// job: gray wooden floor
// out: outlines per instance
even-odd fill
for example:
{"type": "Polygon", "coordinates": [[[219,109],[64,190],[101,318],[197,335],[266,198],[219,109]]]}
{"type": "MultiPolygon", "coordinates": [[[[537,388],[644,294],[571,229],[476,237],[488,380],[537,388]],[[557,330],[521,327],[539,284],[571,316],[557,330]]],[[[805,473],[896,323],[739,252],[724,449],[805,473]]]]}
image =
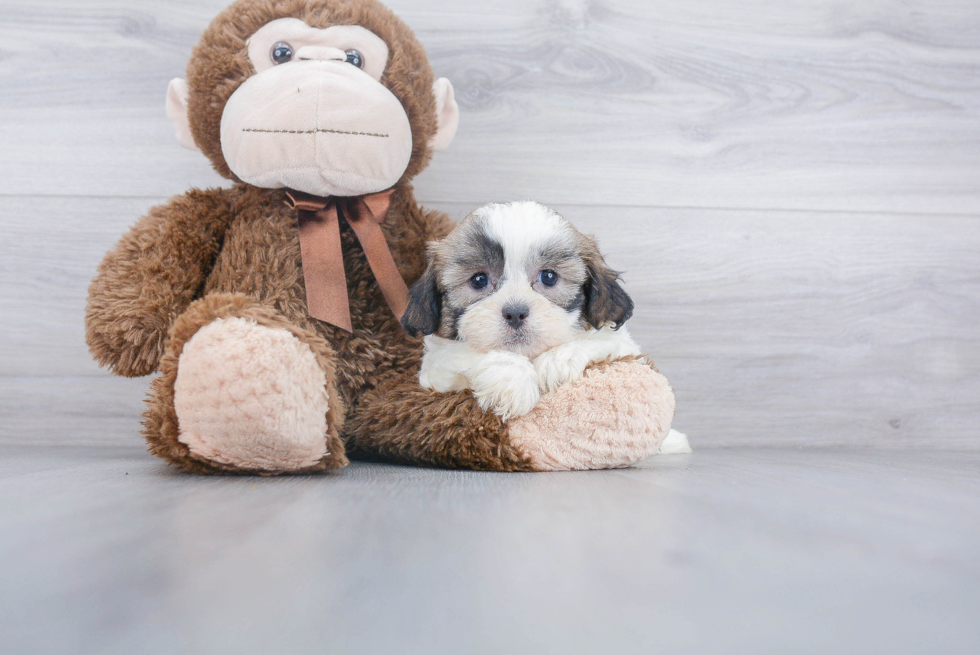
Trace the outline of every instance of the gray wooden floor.
{"type": "Polygon", "coordinates": [[[683,456],[656,457],[633,470],[548,474],[489,474],[361,464],[328,476],[278,479],[212,478],[173,473],[135,448],[47,448],[0,446],[0,649],[5,653],[670,653],[980,653],[980,504],[980,453],[863,450],[710,449],[683,456]]]}
{"type": "Polygon", "coordinates": [[[582,474],[492,475],[359,464],[335,475],[276,480],[199,478],[174,473],[145,453],[138,432],[147,380],[114,379],[95,367],[84,347],[82,317],[86,288],[103,253],[150,207],[192,187],[222,184],[201,155],[179,148],[163,113],[166,82],[182,73],[194,42],[227,0],[0,0],[0,652],[219,652],[964,653],[980,652],[980,190],[980,5],[974,0],[754,0],[732,4],[716,0],[390,0],[426,45],[436,72],[453,80],[463,114],[457,141],[416,180],[419,199],[458,218],[485,201],[533,198],[552,205],[598,239],[638,303],[630,328],[677,389],[676,427],[690,434],[694,455],[652,459],[636,469],[582,474]]]}

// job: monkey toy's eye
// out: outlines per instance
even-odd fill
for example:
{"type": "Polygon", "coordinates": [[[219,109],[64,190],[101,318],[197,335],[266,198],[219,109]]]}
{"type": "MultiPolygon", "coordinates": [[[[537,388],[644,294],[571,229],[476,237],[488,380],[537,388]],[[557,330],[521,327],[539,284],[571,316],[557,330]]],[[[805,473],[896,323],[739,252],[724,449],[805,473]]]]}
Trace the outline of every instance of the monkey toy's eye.
{"type": "Polygon", "coordinates": [[[558,281],[558,277],[557,273],[552,270],[547,269],[540,272],[540,281],[547,287],[551,287],[555,285],[558,281]]]}
{"type": "Polygon", "coordinates": [[[489,278],[486,274],[481,272],[474,275],[470,278],[470,283],[472,287],[476,290],[480,290],[486,288],[489,283],[489,278]]]}
{"type": "Polygon", "coordinates": [[[346,51],[346,61],[351,64],[359,68],[363,68],[364,63],[363,58],[360,52],[356,50],[352,49],[346,51]]]}
{"type": "Polygon", "coordinates": [[[284,42],[277,42],[272,48],[270,56],[275,65],[281,64],[292,60],[294,54],[291,44],[284,42]]]}

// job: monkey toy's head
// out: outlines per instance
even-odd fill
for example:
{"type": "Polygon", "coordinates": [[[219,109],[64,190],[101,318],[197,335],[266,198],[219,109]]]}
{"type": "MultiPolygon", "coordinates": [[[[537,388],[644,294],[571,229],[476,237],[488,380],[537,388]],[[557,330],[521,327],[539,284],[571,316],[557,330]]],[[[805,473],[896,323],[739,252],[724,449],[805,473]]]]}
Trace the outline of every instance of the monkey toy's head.
{"type": "Polygon", "coordinates": [[[288,188],[319,196],[354,196],[381,191],[412,178],[424,168],[433,150],[445,148],[453,138],[459,118],[451,84],[444,77],[435,81],[423,49],[407,26],[376,0],[238,0],[214,20],[193,52],[186,79],[172,80],[167,95],[167,111],[181,144],[202,150],[222,176],[264,188],[288,188]]]}

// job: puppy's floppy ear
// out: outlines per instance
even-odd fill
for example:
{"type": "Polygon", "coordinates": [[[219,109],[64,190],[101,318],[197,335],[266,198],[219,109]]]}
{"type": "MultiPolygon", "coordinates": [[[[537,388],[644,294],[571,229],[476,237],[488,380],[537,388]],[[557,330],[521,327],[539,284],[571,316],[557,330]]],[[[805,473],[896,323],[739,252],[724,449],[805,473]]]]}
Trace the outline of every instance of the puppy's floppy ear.
{"type": "Polygon", "coordinates": [[[430,258],[424,273],[411,287],[409,291],[409,304],[401,320],[402,325],[408,334],[412,336],[428,335],[436,332],[439,329],[442,299],[437,284],[437,276],[434,264],[434,259],[430,258]]]}
{"type": "Polygon", "coordinates": [[[587,322],[597,330],[611,322],[614,329],[618,329],[632,316],[634,303],[619,282],[620,274],[608,267],[593,240],[589,238],[583,256],[587,271],[587,278],[583,286],[584,298],[583,314],[587,322]]]}

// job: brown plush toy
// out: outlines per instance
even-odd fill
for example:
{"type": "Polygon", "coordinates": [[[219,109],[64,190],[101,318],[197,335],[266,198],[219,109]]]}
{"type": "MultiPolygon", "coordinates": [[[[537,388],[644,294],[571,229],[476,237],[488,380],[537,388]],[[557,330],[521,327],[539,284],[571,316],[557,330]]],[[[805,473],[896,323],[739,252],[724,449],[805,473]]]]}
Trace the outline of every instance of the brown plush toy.
{"type": "Polygon", "coordinates": [[[86,319],[88,344],[97,360],[118,375],[140,376],[159,371],[148,398],[143,431],[154,454],[194,472],[309,472],[345,466],[349,455],[441,466],[499,470],[543,470],[624,466],[654,454],[669,427],[674,401],[665,379],[644,361],[604,362],[587,370],[585,376],[545,396],[532,412],[507,424],[480,409],[470,392],[434,393],[418,386],[421,341],[405,334],[398,320],[405,307],[405,281],[412,283],[423,273],[425,242],[444,237],[453,226],[446,215],[421,209],[409,181],[425,167],[433,151],[450,144],[459,113],[448,80],[434,80],[423,49],[406,26],[375,0],[238,0],[214,20],[193,52],[186,79],[171,82],[166,108],[182,144],[199,148],[234,186],[226,189],[193,190],[149,211],[106,256],[90,288],[86,319]]]}

